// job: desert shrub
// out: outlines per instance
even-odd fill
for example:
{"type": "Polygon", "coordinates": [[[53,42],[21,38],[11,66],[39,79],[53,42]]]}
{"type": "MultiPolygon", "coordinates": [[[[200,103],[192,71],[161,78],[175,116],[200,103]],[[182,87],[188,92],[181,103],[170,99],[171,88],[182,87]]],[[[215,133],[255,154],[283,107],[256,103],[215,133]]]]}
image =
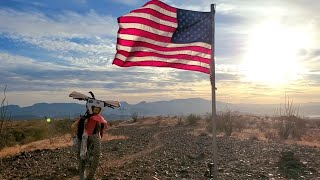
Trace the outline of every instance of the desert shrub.
{"type": "Polygon", "coordinates": [[[12,133],[15,138],[16,142],[16,144],[24,144],[39,140],[46,139],[48,136],[48,132],[46,128],[38,127],[34,128],[32,128],[14,129],[12,133]],[[24,137],[20,139],[20,140],[16,138],[19,137],[24,137]]]}
{"type": "Polygon", "coordinates": [[[38,127],[28,128],[24,127],[22,127],[17,128],[7,129],[7,130],[3,132],[2,136],[0,138],[0,149],[4,148],[5,147],[9,147],[11,146],[24,144],[39,140],[45,139],[48,137],[48,133],[46,129],[47,128],[38,127]]]}
{"type": "Polygon", "coordinates": [[[277,124],[279,137],[282,139],[287,139],[290,137],[297,139],[300,139],[306,132],[306,124],[305,120],[295,116],[284,116],[283,118],[282,116],[277,124]]]}
{"type": "Polygon", "coordinates": [[[301,164],[299,157],[297,157],[292,151],[288,151],[286,152],[282,152],[277,164],[281,173],[286,176],[286,177],[291,179],[291,178],[295,179],[304,174],[304,166],[302,162],[301,164]]]}
{"type": "Polygon", "coordinates": [[[234,111],[228,110],[227,111],[218,113],[217,118],[217,130],[220,131],[224,132],[226,136],[231,136],[232,133],[234,128],[234,123],[240,116],[238,111],[234,111]]]}
{"type": "Polygon", "coordinates": [[[282,119],[277,123],[278,129],[278,133],[280,138],[283,139],[288,139],[290,135],[293,130],[294,126],[294,122],[289,120],[290,119],[286,119],[289,117],[284,117],[284,119],[282,119]]]}
{"type": "Polygon", "coordinates": [[[184,117],[183,115],[179,115],[178,117],[177,115],[177,121],[178,119],[177,125],[183,125],[184,117]]]}
{"type": "Polygon", "coordinates": [[[243,131],[242,130],[246,128],[246,122],[244,118],[243,117],[239,117],[239,118],[234,119],[234,124],[233,124],[235,129],[239,132],[243,131]]]}
{"type": "Polygon", "coordinates": [[[201,118],[199,115],[191,114],[186,117],[186,122],[187,120],[188,125],[193,125],[191,126],[197,125],[198,122],[201,118]]]}
{"type": "Polygon", "coordinates": [[[163,119],[163,117],[161,116],[156,116],[157,121],[159,121],[163,119]]]}
{"type": "Polygon", "coordinates": [[[20,131],[14,131],[13,134],[12,134],[16,142],[22,142],[22,139],[23,141],[26,137],[24,133],[20,131]]]}
{"type": "Polygon", "coordinates": [[[109,126],[115,126],[121,123],[125,122],[125,120],[111,120],[109,121],[108,122],[109,126]]]}
{"type": "Polygon", "coordinates": [[[256,134],[252,134],[249,136],[249,140],[252,141],[258,141],[259,139],[257,135],[256,134]]]}
{"type": "Polygon", "coordinates": [[[292,137],[297,139],[301,139],[301,138],[306,132],[306,121],[304,119],[300,118],[295,118],[294,121],[294,125],[295,125],[291,133],[291,135],[292,137]]]}
{"type": "MultiPolygon", "coordinates": [[[[216,118],[216,128],[217,132],[221,132],[225,133],[226,136],[230,136],[232,133],[236,125],[238,131],[240,131],[247,126],[245,121],[243,121],[243,118],[240,118],[239,113],[238,111],[234,111],[228,110],[229,111],[221,112],[217,113],[216,118]]],[[[207,113],[205,116],[207,126],[206,127],[206,128],[208,132],[212,132],[212,114],[207,113]]]]}
{"type": "Polygon", "coordinates": [[[71,128],[73,121],[72,121],[68,119],[63,119],[65,120],[54,120],[50,123],[48,124],[49,128],[48,132],[50,137],[58,136],[66,134],[72,134],[73,132],[71,128]]]}
{"type": "Polygon", "coordinates": [[[257,122],[257,127],[261,132],[265,132],[267,130],[265,129],[270,129],[271,127],[271,126],[266,120],[262,120],[259,122],[257,122]]]}
{"type": "Polygon", "coordinates": [[[12,126],[10,128],[8,127],[3,131],[1,136],[0,137],[0,149],[16,145],[20,145],[36,141],[63,135],[65,134],[72,133],[71,126],[72,121],[68,120],[54,120],[49,123],[43,120],[28,120],[26,121],[12,122],[12,126]]]}
{"type": "Polygon", "coordinates": [[[320,128],[320,119],[316,119],[312,120],[312,127],[315,128],[320,128]]]}
{"type": "Polygon", "coordinates": [[[212,131],[212,127],[213,129],[212,124],[212,114],[208,113],[205,115],[206,127],[207,132],[211,133],[212,131]]]}
{"type": "Polygon", "coordinates": [[[3,94],[4,96],[1,102],[0,107],[0,136],[4,135],[2,134],[4,127],[5,123],[11,119],[11,115],[9,111],[8,110],[8,101],[6,99],[6,91],[7,85],[5,85],[5,87],[3,91],[3,94]]]}
{"type": "Polygon", "coordinates": [[[289,99],[286,95],[285,98],[285,103],[282,108],[280,105],[280,117],[276,127],[277,127],[279,136],[282,139],[287,139],[291,136],[293,138],[299,139],[305,134],[306,130],[306,123],[303,119],[299,117],[299,108],[295,106],[294,106],[293,102],[289,100],[289,99]]]}
{"type": "Polygon", "coordinates": [[[8,147],[12,146],[16,144],[15,142],[15,138],[14,137],[9,135],[5,133],[1,133],[3,134],[0,136],[0,150],[4,148],[4,147],[8,147]]]}
{"type": "Polygon", "coordinates": [[[267,130],[264,134],[265,138],[269,140],[273,140],[273,141],[277,139],[277,134],[269,130],[267,130]]]}
{"type": "Polygon", "coordinates": [[[139,116],[138,112],[133,112],[131,113],[131,117],[133,121],[133,122],[137,122],[139,117],[139,116]]]}
{"type": "Polygon", "coordinates": [[[256,121],[254,117],[250,117],[250,119],[246,122],[248,123],[248,127],[252,128],[256,128],[257,126],[256,121]]]}

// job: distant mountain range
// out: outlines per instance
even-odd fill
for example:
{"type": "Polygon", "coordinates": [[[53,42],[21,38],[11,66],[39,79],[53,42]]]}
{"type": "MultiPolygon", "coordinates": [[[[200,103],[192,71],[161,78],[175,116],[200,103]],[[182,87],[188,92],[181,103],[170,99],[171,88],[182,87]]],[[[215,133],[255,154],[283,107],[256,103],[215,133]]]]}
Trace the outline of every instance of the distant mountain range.
{"type": "MultiPolygon", "coordinates": [[[[112,120],[123,119],[127,119],[131,117],[131,114],[136,112],[140,116],[172,115],[184,115],[192,113],[197,114],[205,114],[211,111],[211,101],[199,98],[192,98],[188,99],[179,99],[167,101],[146,102],[144,101],[137,104],[129,104],[126,102],[121,102],[121,107],[113,109],[107,108],[105,109],[104,114],[106,118],[112,120]]],[[[25,107],[21,107],[17,105],[9,105],[8,110],[11,114],[11,119],[15,120],[40,119],[45,117],[62,118],[74,117],[85,113],[85,104],[69,103],[38,103],[31,106],[25,107]]],[[[263,115],[279,115],[279,104],[233,104],[221,102],[216,102],[217,111],[235,110],[244,113],[263,115]]],[[[299,107],[299,115],[304,116],[320,116],[320,103],[306,103],[304,104],[297,104],[299,107]]]]}

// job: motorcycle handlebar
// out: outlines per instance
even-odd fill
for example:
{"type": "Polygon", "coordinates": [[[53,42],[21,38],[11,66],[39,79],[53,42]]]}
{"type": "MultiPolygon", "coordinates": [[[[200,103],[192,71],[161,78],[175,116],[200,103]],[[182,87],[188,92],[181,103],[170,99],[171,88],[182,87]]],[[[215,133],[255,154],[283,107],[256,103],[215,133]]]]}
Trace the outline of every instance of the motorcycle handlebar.
{"type": "Polygon", "coordinates": [[[93,99],[95,99],[95,97],[92,91],[89,91],[89,92],[93,99]]]}
{"type": "MultiPolygon", "coordinates": [[[[94,95],[92,91],[89,92],[92,97],[92,98],[89,97],[83,94],[79,93],[75,91],[74,91],[68,96],[71,97],[74,99],[88,101],[91,99],[92,99],[96,100],[94,95]]],[[[121,106],[119,102],[115,101],[107,101],[97,100],[100,101],[102,103],[104,103],[104,107],[114,108],[113,109],[116,107],[120,107],[121,106]]]]}

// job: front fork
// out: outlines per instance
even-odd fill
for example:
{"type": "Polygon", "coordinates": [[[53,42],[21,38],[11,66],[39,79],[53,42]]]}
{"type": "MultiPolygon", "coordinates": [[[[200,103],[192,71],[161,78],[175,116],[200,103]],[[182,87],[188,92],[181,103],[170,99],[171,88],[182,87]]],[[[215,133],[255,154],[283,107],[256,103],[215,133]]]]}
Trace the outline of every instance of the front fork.
{"type": "Polygon", "coordinates": [[[86,131],[88,119],[86,119],[84,123],[84,127],[82,137],[80,144],[80,159],[84,160],[86,157],[87,152],[88,136],[87,131],[86,131]]]}

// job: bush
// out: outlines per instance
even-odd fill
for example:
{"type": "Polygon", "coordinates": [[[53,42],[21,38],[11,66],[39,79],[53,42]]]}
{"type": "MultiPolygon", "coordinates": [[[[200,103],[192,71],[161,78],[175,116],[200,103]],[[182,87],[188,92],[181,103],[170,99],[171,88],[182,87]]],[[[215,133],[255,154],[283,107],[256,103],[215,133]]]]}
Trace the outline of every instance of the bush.
{"type": "Polygon", "coordinates": [[[63,119],[65,120],[53,120],[51,123],[47,124],[49,129],[49,136],[53,137],[62,135],[67,134],[72,134],[73,132],[71,128],[73,121],[72,121],[68,119],[63,119]]]}
{"type": "Polygon", "coordinates": [[[217,130],[219,130],[225,133],[226,136],[231,136],[232,133],[234,128],[234,123],[238,118],[239,120],[239,113],[238,111],[234,111],[228,110],[229,111],[222,112],[218,114],[217,119],[217,130]]]}
{"type": "Polygon", "coordinates": [[[15,121],[11,121],[12,127],[4,129],[1,136],[0,137],[0,149],[16,145],[20,145],[44,139],[53,138],[51,137],[60,136],[66,134],[73,133],[71,127],[72,121],[68,120],[58,120],[52,121],[49,123],[43,120],[29,120],[25,121],[21,121],[13,122],[15,121]]]}
{"type": "Polygon", "coordinates": [[[242,132],[241,131],[246,128],[246,122],[244,118],[242,117],[238,117],[240,118],[235,118],[234,120],[234,124],[233,124],[235,128],[238,132],[242,132]]]}
{"type": "Polygon", "coordinates": [[[183,115],[179,115],[178,117],[177,115],[177,121],[178,119],[177,125],[183,125],[184,117],[183,115]]]}
{"type": "MultiPolygon", "coordinates": [[[[0,107],[0,136],[3,137],[6,135],[2,132],[5,130],[5,125],[9,120],[10,122],[11,117],[11,113],[8,110],[8,101],[5,99],[7,98],[6,95],[6,91],[7,85],[5,85],[5,87],[3,91],[3,94],[4,96],[1,102],[0,107]]],[[[0,148],[5,144],[6,143],[1,143],[0,148]]]]}
{"type": "Polygon", "coordinates": [[[278,125],[278,133],[280,138],[285,140],[289,138],[290,137],[297,139],[301,139],[301,138],[306,132],[306,124],[305,120],[295,116],[284,116],[280,118],[280,120],[277,125],[278,125]]]}
{"type": "Polygon", "coordinates": [[[320,119],[316,119],[318,120],[314,120],[314,123],[316,128],[320,128],[320,119]]]}
{"type": "MultiPolygon", "coordinates": [[[[242,117],[241,119],[238,111],[233,111],[229,110],[227,111],[218,113],[216,117],[216,128],[217,132],[221,132],[225,133],[226,136],[231,136],[232,133],[235,127],[239,131],[246,127],[246,122],[242,120],[244,119],[242,117]]],[[[212,132],[212,114],[207,113],[205,117],[207,124],[207,128],[206,126],[207,131],[212,132]]]]}
{"type": "Polygon", "coordinates": [[[138,120],[138,116],[139,118],[138,112],[133,112],[132,114],[131,112],[131,117],[133,121],[133,122],[137,122],[138,120]]]}
{"type": "Polygon", "coordinates": [[[302,119],[300,118],[298,114],[299,108],[295,106],[294,106],[293,102],[289,100],[289,99],[286,95],[285,98],[285,103],[283,106],[283,110],[280,105],[280,118],[278,123],[277,124],[278,133],[281,139],[287,139],[291,136],[293,138],[299,139],[305,134],[306,130],[305,131],[306,126],[306,122],[302,119]]]}
{"type": "Polygon", "coordinates": [[[206,125],[206,129],[210,134],[212,131],[212,127],[213,129],[212,124],[212,114],[208,113],[205,115],[206,125]]]}
{"type": "Polygon", "coordinates": [[[277,137],[276,133],[273,132],[269,130],[267,130],[264,134],[265,138],[269,140],[272,140],[273,141],[277,139],[277,137]]]}
{"type": "Polygon", "coordinates": [[[199,115],[191,114],[186,117],[186,122],[187,120],[188,125],[193,125],[191,126],[197,125],[198,122],[201,118],[199,115]]]}
{"type": "Polygon", "coordinates": [[[281,173],[285,175],[286,177],[291,179],[291,178],[295,179],[304,174],[304,166],[300,161],[298,157],[294,155],[294,153],[290,151],[286,152],[282,152],[278,162],[278,166],[281,173]]]}

